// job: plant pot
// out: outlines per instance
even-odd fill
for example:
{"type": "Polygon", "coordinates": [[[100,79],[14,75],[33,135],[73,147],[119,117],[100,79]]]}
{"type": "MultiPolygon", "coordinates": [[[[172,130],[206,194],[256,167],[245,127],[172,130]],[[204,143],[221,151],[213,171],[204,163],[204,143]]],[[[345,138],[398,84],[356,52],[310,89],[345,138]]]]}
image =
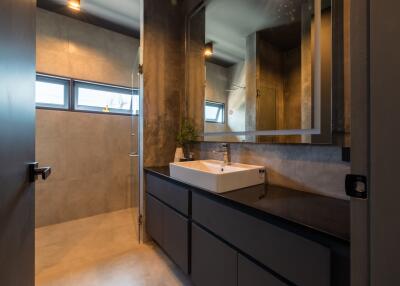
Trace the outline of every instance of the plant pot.
{"type": "Polygon", "coordinates": [[[183,149],[182,147],[177,147],[175,152],[174,161],[175,162],[180,162],[182,158],[183,159],[185,158],[184,154],[183,149]]]}

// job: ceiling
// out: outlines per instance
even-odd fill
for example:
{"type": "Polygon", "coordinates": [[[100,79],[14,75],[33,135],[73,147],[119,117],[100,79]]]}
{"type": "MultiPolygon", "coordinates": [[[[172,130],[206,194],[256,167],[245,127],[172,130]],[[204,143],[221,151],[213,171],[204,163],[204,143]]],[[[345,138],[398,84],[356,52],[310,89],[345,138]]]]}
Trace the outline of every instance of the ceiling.
{"type": "Polygon", "coordinates": [[[78,13],[73,11],[67,7],[67,0],[37,0],[38,7],[68,16],[99,26],[121,33],[139,38],[140,31],[140,0],[81,0],[81,11],[78,13]]]}

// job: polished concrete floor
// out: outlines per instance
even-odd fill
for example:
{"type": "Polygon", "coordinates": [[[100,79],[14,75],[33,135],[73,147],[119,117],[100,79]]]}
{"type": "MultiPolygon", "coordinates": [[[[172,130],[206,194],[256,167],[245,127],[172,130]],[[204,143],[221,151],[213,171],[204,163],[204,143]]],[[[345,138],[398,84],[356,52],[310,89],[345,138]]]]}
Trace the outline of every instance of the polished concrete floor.
{"type": "Polygon", "coordinates": [[[160,286],[191,285],[187,279],[177,268],[161,251],[158,247],[151,243],[141,244],[137,242],[135,211],[132,209],[124,210],[40,228],[36,229],[36,286],[135,286],[143,285],[150,286],[160,286]]]}

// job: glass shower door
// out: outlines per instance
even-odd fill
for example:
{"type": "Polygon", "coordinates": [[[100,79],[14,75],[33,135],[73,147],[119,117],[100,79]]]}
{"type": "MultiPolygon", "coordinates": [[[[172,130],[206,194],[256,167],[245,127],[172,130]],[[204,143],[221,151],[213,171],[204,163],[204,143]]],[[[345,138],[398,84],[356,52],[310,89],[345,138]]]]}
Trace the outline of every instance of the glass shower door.
{"type": "Polygon", "coordinates": [[[132,217],[134,221],[135,225],[135,232],[137,241],[140,242],[141,233],[140,224],[140,156],[139,148],[140,144],[139,123],[140,109],[139,105],[140,87],[140,83],[138,70],[139,64],[139,46],[137,49],[137,55],[135,60],[133,64],[132,77],[132,112],[131,119],[130,136],[131,140],[129,156],[130,158],[131,177],[130,175],[131,199],[132,217]]]}

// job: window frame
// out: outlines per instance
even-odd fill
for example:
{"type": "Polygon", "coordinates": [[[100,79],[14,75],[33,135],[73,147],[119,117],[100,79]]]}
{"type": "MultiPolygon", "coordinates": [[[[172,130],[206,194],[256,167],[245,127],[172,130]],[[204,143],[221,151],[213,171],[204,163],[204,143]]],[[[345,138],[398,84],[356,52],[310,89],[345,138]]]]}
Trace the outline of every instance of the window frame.
{"type": "MultiPolygon", "coordinates": [[[[64,105],[54,104],[44,103],[40,103],[36,102],[36,94],[35,97],[35,104],[36,108],[41,109],[69,110],[71,105],[70,100],[70,85],[71,87],[70,79],[60,77],[41,74],[37,74],[35,83],[35,85],[37,81],[42,82],[60,84],[64,86],[64,105]]],[[[35,89],[36,91],[36,86],[35,89]]]]}
{"type": "Polygon", "coordinates": [[[40,73],[36,73],[36,81],[55,83],[63,83],[65,86],[64,100],[65,104],[64,106],[51,104],[42,104],[35,102],[36,109],[40,109],[64,111],[77,112],[90,113],[114,115],[131,116],[139,116],[140,112],[139,109],[137,114],[134,109],[133,111],[134,96],[140,96],[140,92],[139,88],[132,88],[96,82],[63,77],[40,73]],[[109,112],[104,112],[102,108],[98,107],[86,106],[86,108],[80,108],[76,107],[78,92],[77,90],[79,86],[86,86],[91,88],[96,87],[100,90],[116,91],[131,95],[131,102],[130,109],[126,110],[111,108],[109,112]]]}
{"type": "Polygon", "coordinates": [[[73,92],[71,97],[73,102],[72,106],[75,111],[83,112],[98,113],[105,114],[132,115],[139,115],[133,112],[133,96],[138,96],[139,94],[138,89],[112,85],[98,83],[78,80],[74,80],[73,83],[73,89],[72,87],[73,92]],[[117,92],[123,94],[130,95],[131,99],[130,108],[127,110],[113,108],[109,108],[109,112],[104,112],[102,107],[86,106],[82,105],[78,106],[78,101],[79,93],[78,91],[79,87],[85,87],[91,89],[102,91],[106,91],[117,92]]]}
{"type": "Polygon", "coordinates": [[[208,100],[205,100],[204,113],[205,122],[208,123],[221,124],[225,124],[225,103],[221,102],[212,101],[208,100]],[[217,114],[216,120],[210,120],[206,119],[205,112],[205,110],[207,106],[209,106],[218,107],[220,111],[217,114]],[[219,113],[221,110],[222,112],[222,122],[218,121],[219,113]]]}

